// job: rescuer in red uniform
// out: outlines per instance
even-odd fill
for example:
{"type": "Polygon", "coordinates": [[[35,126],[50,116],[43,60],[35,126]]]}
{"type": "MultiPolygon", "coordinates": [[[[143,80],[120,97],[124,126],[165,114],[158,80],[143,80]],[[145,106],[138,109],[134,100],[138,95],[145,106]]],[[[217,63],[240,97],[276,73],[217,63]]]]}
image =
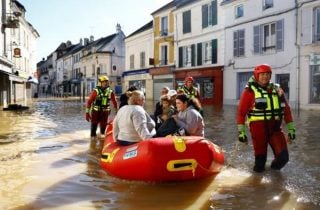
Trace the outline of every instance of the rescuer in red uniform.
{"type": "Polygon", "coordinates": [[[270,83],[271,75],[272,71],[270,66],[266,64],[262,64],[255,67],[253,74],[242,94],[239,102],[237,119],[240,142],[247,143],[247,137],[245,131],[245,124],[246,116],[248,121],[254,150],[255,160],[255,164],[253,170],[257,172],[263,172],[265,169],[265,165],[267,158],[267,151],[268,143],[271,147],[274,154],[274,159],[271,164],[271,169],[280,170],[288,162],[289,157],[286,138],[281,128],[282,120],[283,118],[287,126],[288,132],[288,136],[291,142],[295,139],[295,131],[291,110],[284,96],[283,90],[277,85],[270,83]]]}
{"type": "Polygon", "coordinates": [[[91,144],[95,144],[97,139],[96,138],[97,135],[96,132],[98,125],[100,125],[100,133],[102,137],[104,136],[107,123],[109,114],[110,114],[110,99],[112,102],[114,107],[116,112],[117,112],[118,107],[115,95],[112,89],[109,85],[109,78],[106,76],[100,76],[99,79],[100,86],[98,86],[92,91],[86,104],[86,119],[88,122],[91,121],[91,134],[90,132],[91,140],[91,144]]]}

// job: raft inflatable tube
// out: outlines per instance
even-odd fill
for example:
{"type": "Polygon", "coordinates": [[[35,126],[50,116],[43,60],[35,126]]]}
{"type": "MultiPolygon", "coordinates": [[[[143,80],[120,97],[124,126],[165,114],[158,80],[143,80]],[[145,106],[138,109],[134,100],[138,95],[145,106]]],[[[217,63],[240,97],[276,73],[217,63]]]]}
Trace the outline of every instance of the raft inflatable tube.
{"type": "Polygon", "coordinates": [[[224,164],[224,155],[222,149],[207,139],[196,136],[174,136],[158,138],[154,138],[131,145],[127,146],[121,146],[112,138],[112,125],[108,125],[104,146],[102,150],[100,165],[110,175],[119,178],[129,180],[160,182],[173,181],[182,181],[198,179],[211,176],[219,173],[224,164]]]}

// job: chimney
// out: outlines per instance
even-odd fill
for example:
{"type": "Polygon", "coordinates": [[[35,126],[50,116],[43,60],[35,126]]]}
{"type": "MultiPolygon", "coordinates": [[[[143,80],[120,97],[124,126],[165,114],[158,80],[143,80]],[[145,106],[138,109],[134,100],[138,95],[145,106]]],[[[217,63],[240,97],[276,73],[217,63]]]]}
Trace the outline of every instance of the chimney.
{"type": "Polygon", "coordinates": [[[84,38],[84,46],[88,45],[89,43],[89,39],[88,38],[84,38]]]}
{"type": "Polygon", "coordinates": [[[90,37],[90,42],[93,42],[94,40],[94,36],[92,34],[90,37]]]}
{"type": "Polygon", "coordinates": [[[81,37],[79,43],[82,47],[83,45],[83,39],[81,37]]]}
{"type": "Polygon", "coordinates": [[[119,33],[121,32],[121,27],[119,23],[117,23],[116,28],[116,32],[119,33]]]}

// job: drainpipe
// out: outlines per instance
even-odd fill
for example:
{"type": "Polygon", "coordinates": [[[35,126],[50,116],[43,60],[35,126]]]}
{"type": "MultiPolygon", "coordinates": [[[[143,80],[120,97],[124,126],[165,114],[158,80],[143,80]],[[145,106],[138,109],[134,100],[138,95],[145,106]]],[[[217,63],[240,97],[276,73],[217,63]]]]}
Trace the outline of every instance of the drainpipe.
{"type": "MultiPolygon", "coordinates": [[[[300,114],[300,64],[300,54],[301,56],[300,42],[299,38],[300,38],[298,27],[299,21],[299,9],[298,0],[295,0],[295,9],[296,33],[296,39],[297,55],[297,59],[296,76],[296,85],[297,83],[296,90],[297,94],[296,99],[296,106],[298,117],[300,114]]],[[[300,22],[300,27],[302,23],[303,22],[300,22]]]]}

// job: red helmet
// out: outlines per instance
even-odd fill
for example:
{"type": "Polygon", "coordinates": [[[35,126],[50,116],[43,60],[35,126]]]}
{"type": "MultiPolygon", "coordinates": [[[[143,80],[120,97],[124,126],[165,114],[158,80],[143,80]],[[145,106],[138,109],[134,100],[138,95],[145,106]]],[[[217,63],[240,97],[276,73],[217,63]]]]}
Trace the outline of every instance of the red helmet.
{"type": "Polygon", "coordinates": [[[266,64],[259,64],[261,65],[257,65],[254,70],[253,75],[254,73],[254,77],[257,81],[258,79],[258,75],[261,73],[272,73],[272,71],[270,65],[266,64]]]}
{"type": "Polygon", "coordinates": [[[189,76],[185,78],[185,84],[188,80],[189,81],[193,82],[194,81],[193,77],[189,76]]]}

